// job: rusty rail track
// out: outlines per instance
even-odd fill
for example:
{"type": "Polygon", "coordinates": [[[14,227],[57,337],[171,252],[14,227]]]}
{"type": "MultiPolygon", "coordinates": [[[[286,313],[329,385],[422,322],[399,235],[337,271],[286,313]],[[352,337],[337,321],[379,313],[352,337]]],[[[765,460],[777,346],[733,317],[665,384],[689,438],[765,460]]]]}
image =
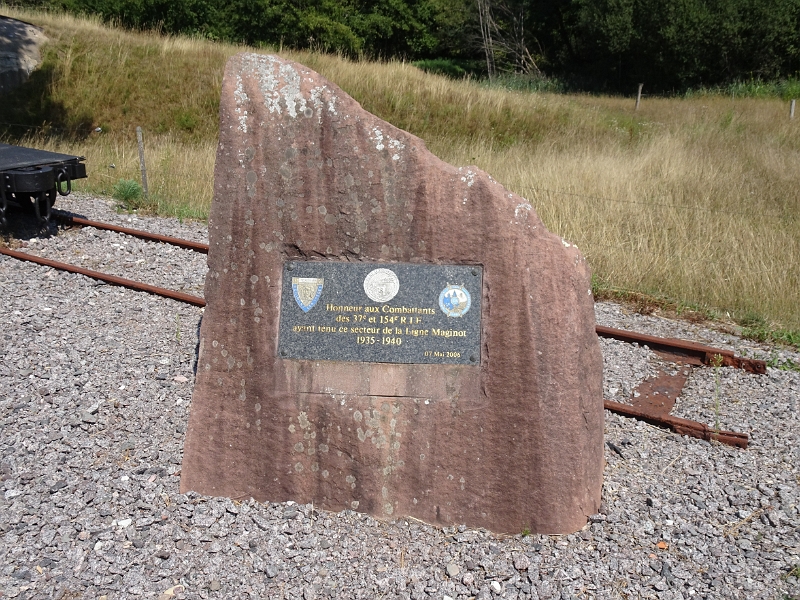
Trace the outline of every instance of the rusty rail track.
{"type": "MultiPolygon", "coordinates": [[[[755,374],[766,374],[766,362],[737,356],[732,351],[707,346],[686,340],[659,337],[597,325],[596,330],[598,336],[647,346],[662,358],[687,366],[673,376],[660,372],[656,378],[643,382],[631,396],[631,404],[624,404],[604,399],[604,408],[619,414],[670,429],[676,433],[710,441],[715,441],[741,448],[747,448],[748,434],[713,429],[702,423],[669,415],[684,385],[691,366],[725,366],[739,368],[755,374]]],[[[200,307],[206,306],[205,300],[198,296],[164,288],[1,247],[0,254],[49,267],[86,276],[94,279],[140,291],[146,292],[200,307]]],[[[208,254],[208,244],[167,236],[90,220],[54,211],[52,217],[65,225],[86,226],[116,232],[146,240],[170,244],[192,251],[208,254]]]]}
{"type": "Polygon", "coordinates": [[[66,225],[89,226],[99,229],[111,231],[147,240],[170,244],[186,249],[201,253],[207,254],[209,248],[208,244],[156,234],[106,223],[89,220],[59,212],[54,211],[50,217],[66,225]]]}
{"type": "Polygon", "coordinates": [[[737,356],[730,350],[715,348],[684,340],[672,338],[662,338],[597,325],[596,330],[598,335],[623,341],[647,346],[662,357],[687,364],[698,365],[713,365],[717,360],[722,362],[718,366],[727,366],[743,369],[751,373],[766,374],[766,362],[737,356]]]}
{"type": "Polygon", "coordinates": [[[670,412],[682,390],[692,366],[725,366],[742,369],[753,374],[765,374],[767,365],[765,361],[736,356],[732,351],[708,346],[685,340],[652,336],[598,325],[596,331],[599,336],[647,346],[659,356],[683,366],[673,375],[660,371],[656,377],[642,382],[631,395],[628,405],[604,399],[604,407],[612,412],[670,429],[678,434],[721,443],[745,449],[748,444],[748,434],[717,430],[698,422],[673,416],[670,412]]]}
{"type": "Polygon", "coordinates": [[[746,449],[749,441],[746,433],[717,430],[699,422],[668,415],[656,415],[636,407],[604,399],[604,408],[626,417],[633,418],[661,427],[668,428],[680,435],[684,435],[708,441],[716,441],[720,443],[746,449]]]}
{"type": "Polygon", "coordinates": [[[146,292],[202,307],[206,304],[204,299],[197,296],[144,283],[88,269],[74,265],[44,258],[30,254],[0,247],[0,254],[24,261],[30,262],[73,273],[80,274],[98,280],[140,291],[146,292]]]}
{"type": "MultiPolygon", "coordinates": [[[[201,307],[206,305],[205,300],[198,296],[92,270],[66,263],[40,257],[30,254],[0,247],[0,254],[64,271],[83,275],[97,280],[164,297],[201,307]]],[[[90,220],[57,211],[52,211],[51,218],[65,225],[88,226],[98,229],[111,231],[150,241],[165,243],[204,254],[208,253],[208,244],[153,233],[90,220]]]]}

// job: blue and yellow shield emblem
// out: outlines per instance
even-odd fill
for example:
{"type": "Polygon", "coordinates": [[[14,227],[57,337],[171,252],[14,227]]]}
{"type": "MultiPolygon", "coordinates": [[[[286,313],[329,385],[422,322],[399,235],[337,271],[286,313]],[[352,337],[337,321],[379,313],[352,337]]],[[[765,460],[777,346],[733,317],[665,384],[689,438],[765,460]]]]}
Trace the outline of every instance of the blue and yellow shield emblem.
{"type": "Polygon", "coordinates": [[[316,305],[322,293],[324,282],[324,278],[306,278],[292,277],[292,283],[293,295],[299,307],[305,312],[307,312],[316,305]]]}

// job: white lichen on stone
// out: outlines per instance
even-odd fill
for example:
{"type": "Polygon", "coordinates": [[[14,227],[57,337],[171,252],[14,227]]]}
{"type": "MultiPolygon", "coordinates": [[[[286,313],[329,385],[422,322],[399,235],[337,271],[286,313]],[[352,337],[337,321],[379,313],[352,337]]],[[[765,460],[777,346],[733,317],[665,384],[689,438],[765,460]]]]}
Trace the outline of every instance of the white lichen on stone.
{"type": "MultiPolygon", "coordinates": [[[[466,183],[469,188],[474,184],[476,174],[473,170],[468,168],[465,175],[460,178],[461,181],[466,183]]],[[[463,167],[459,168],[459,172],[463,171],[463,167]]]]}
{"type": "MultiPolygon", "coordinates": [[[[237,115],[237,120],[239,121],[239,125],[238,129],[243,133],[247,133],[247,110],[243,107],[249,100],[248,95],[244,92],[243,83],[241,76],[237,76],[237,82],[234,94],[236,102],[236,107],[235,111],[237,115]]],[[[244,163],[240,160],[242,167],[244,163]]]]}
{"type": "Polygon", "coordinates": [[[376,127],[371,131],[369,136],[372,141],[376,143],[375,147],[378,151],[382,151],[385,147],[383,143],[383,135],[381,131],[376,127]]]}
{"type": "Polygon", "coordinates": [[[375,145],[376,150],[381,151],[388,147],[389,151],[394,150],[392,156],[392,160],[397,161],[401,159],[400,151],[405,149],[405,145],[398,139],[393,138],[385,134],[378,128],[375,127],[369,132],[369,138],[375,145]]]}
{"type": "MultiPolygon", "coordinates": [[[[301,91],[301,77],[296,68],[292,65],[275,56],[268,55],[246,54],[242,56],[242,72],[251,74],[257,81],[259,88],[264,98],[265,106],[270,113],[283,114],[284,108],[288,116],[295,118],[299,115],[310,116],[309,110],[316,109],[319,118],[324,105],[322,96],[327,87],[323,86],[311,89],[308,100],[301,91]]],[[[335,97],[328,99],[328,112],[335,112],[335,97]]]]}
{"type": "Polygon", "coordinates": [[[300,78],[296,70],[290,64],[281,64],[279,70],[280,76],[286,84],[280,88],[280,93],[283,98],[289,116],[293,118],[297,118],[297,104],[300,104],[299,108],[302,113],[306,109],[305,100],[300,91],[300,78]]]}
{"type": "MultiPolygon", "coordinates": [[[[313,88],[310,93],[310,100],[316,112],[318,125],[322,123],[322,114],[324,105],[323,96],[327,90],[327,86],[319,86],[313,88]]],[[[328,102],[328,112],[332,114],[336,114],[335,107],[335,103],[336,97],[332,95],[328,102]]]]}
{"type": "Polygon", "coordinates": [[[527,216],[527,215],[531,210],[531,205],[528,203],[520,203],[515,209],[515,218],[519,218],[520,211],[528,211],[523,213],[527,216]]]}
{"type": "Polygon", "coordinates": [[[310,423],[307,417],[307,413],[303,411],[301,411],[298,415],[298,421],[302,429],[306,429],[310,427],[310,423]]]}

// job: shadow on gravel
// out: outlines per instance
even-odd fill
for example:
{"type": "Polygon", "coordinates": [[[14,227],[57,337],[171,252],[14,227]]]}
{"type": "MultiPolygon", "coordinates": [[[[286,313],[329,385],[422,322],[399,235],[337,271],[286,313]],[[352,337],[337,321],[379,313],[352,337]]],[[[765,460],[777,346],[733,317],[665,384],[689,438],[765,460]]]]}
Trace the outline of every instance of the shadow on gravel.
{"type": "Polygon", "coordinates": [[[33,214],[33,210],[24,209],[13,206],[9,206],[6,214],[7,218],[7,228],[4,230],[0,230],[0,238],[4,245],[13,249],[19,246],[19,242],[25,242],[35,238],[48,237],[58,233],[58,225],[54,222],[50,222],[47,231],[41,231],[35,215],[33,214]]]}

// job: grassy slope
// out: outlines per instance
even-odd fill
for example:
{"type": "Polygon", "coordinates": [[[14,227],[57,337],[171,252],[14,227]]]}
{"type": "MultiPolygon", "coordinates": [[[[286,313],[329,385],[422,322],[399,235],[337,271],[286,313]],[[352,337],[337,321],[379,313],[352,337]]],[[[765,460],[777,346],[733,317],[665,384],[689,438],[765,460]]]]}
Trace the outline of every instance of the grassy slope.
{"type": "MultiPolygon", "coordinates": [[[[800,328],[800,121],[789,121],[787,104],[778,100],[707,97],[688,99],[646,99],[637,114],[630,99],[572,95],[527,94],[486,89],[470,82],[457,82],[426,74],[405,63],[351,63],[332,56],[303,53],[283,53],[326,75],[359,101],[367,110],[423,138],[434,153],[457,165],[476,164],[531,201],[549,228],[578,244],[590,260],[599,284],[676,299],[679,305],[710,306],[756,323],[763,317],[795,331],[800,328]]],[[[149,181],[160,212],[203,217],[210,203],[219,91],[224,60],[241,47],[127,32],[69,17],[2,9],[2,13],[41,25],[51,40],[45,59],[46,84],[39,84],[54,107],[51,123],[67,132],[83,123],[105,129],[84,139],[47,137],[36,142],[85,154],[89,159],[89,189],[107,192],[120,177],[138,178],[134,128],[140,124],[146,132],[149,181]]],[[[9,105],[35,102],[24,89],[9,105]]],[[[25,117],[1,115],[0,120],[25,117]]]]}

